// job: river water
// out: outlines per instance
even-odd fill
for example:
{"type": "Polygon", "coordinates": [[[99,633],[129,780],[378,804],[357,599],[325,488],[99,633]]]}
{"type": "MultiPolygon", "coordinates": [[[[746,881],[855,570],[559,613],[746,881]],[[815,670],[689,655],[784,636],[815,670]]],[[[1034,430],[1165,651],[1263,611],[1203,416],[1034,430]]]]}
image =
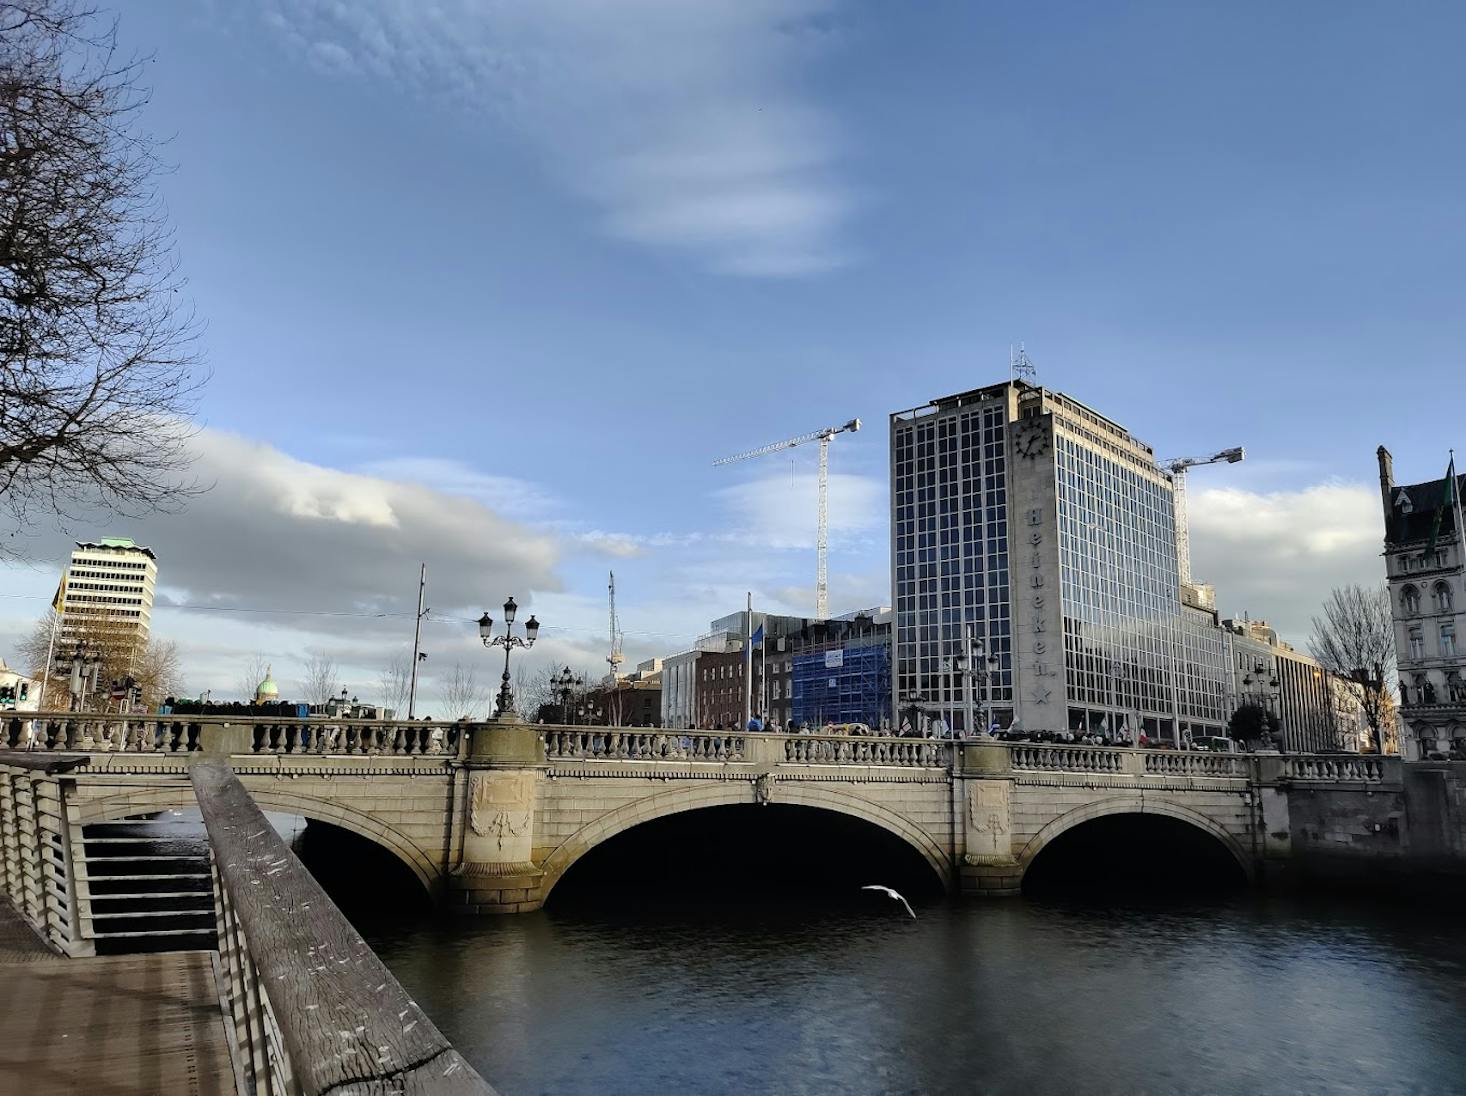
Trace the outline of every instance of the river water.
{"type": "Polygon", "coordinates": [[[1185,900],[925,902],[912,920],[896,903],[870,895],[733,902],[696,895],[652,904],[633,893],[590,907],[467,922],[411,917],[361,925],[369,940],[446,1035],[505,1096],[537,1094],[824,1093],[1289,1093],[1466,1092],[1466,916],[1431,914],[1429,904],[1372,904],[1329,896],[1282,898],[1242,893],[1185,900]]]}

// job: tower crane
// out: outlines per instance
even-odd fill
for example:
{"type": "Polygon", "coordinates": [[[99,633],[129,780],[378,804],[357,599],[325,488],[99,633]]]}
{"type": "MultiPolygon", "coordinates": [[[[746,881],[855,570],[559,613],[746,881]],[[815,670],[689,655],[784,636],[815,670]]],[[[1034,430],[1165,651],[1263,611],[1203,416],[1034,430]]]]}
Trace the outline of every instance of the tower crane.
{"type": "Polygon", "coordinates": [[[715,466],[730,464],[780,451],[813,441],[819,441],[818,487],[816,617],[822,620],[828,618],[827,564],[828,538],[828,516],[827,512],[829,443],[834,436],[843,432],[857,432],[861,427],[861,419],[853,418],[842,425],[825,428],[714,461],[715,466]]]}
{"type": "Polygon", "coordinates": [[[1187,475],[1190,468],[1219,463],[1238,463],[1245,459],[1245,449],[1239,446],[1222,450],[1209,456],[1180,458],[1162,462],[1160,466],[1172,474],[1175,520],[1175,529],[1177,560],[1181,583],[1188,584],[1192,583],[1187,490],[1187,475]]]}
{"type": "Polygon", "coordinates": [[[623,634],[620,629],[616,606],[614,572],[609,572],[609,612],[610,648],[607,659],[609,670],[609,683],[614,689],[620,665],[624,662],[623,646],[623,634]]]}

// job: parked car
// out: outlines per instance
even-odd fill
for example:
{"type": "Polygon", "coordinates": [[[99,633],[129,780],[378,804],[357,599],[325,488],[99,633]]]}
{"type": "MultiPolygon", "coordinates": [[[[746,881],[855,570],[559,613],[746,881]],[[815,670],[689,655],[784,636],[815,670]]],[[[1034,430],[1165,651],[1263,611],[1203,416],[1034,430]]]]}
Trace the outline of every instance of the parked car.
{"type": "Polygon", "coordinates": [[[1192,739],[1192,748],[1199,751],[1219,753],[1236,753],[1241,752],[1236,742],[1231,738],[1219,736],[1204,736],[1192,739]]]}

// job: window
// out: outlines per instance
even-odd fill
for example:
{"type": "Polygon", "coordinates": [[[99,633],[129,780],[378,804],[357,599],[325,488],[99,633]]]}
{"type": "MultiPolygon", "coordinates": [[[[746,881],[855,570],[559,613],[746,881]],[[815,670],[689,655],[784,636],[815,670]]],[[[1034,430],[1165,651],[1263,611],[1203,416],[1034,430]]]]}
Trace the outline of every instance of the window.
{"type": "Polygon", "coordinates": [[[1438,612],[1449,612],[1453,610],[1453,595],[1450,587],[1445,581],[1435,583],[1432,593],[1433,608],[1438,612]]]}
{"type": "Polygon", "coordinates": [[[1407,615],[1417,615],[1420,610],[1420,597],[1418,589],[1412,585],[1406,585],[1401,592],[1402,611],[1407,615]]]}
{"type": "Polygon", "coordinates": [[[1455,631],[1453,622],[1441,623],[1439,630],[1440,644],[1440,653],[1443,658],[1456,658],[1455,631]]]}
{"type": "Polygon", "coordinates": [[[1409,646],[1409,655],[1412,660],[1424,659],[1423,632],[1419,626],[1410,627],[1408,636],[1409,646]]]}

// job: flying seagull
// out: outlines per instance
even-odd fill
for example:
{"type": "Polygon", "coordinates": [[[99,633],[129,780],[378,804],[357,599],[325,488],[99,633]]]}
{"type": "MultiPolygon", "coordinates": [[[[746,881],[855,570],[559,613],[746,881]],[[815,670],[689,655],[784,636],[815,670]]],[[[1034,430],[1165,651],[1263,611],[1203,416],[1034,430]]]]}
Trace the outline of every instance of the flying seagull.
{"type": "Polygon", "coordinates": [[[867,890],[878,891],[882,892],[892,899],[900,901],[910,916],[914,919],[917,917],[909,903],[900,893],[889,887],[881,885],[865,885],[860,889],[867,890]]]}

